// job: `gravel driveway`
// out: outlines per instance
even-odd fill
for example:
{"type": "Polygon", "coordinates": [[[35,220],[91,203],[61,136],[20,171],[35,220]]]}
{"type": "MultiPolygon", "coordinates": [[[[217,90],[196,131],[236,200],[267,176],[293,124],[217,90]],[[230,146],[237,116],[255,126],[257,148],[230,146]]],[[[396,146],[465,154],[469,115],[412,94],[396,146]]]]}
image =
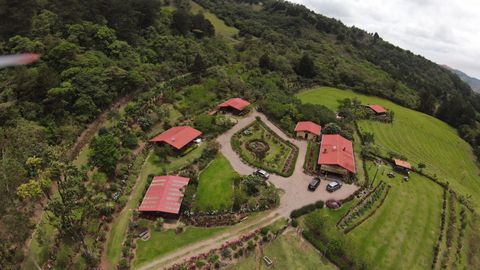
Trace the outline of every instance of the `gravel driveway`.
{"type": "Polygon", "coordinates": [[[231,146],[230,141],[233,135],[254,121],[257,116],[260,117],[263,122],[283,139],[291,142],[299,148],[299,152],[293,175],[289,177],[283,177],[275,174],[271,174],[269,181],[285,192],[281,196],[281,201],[277,212],[283,216],[288,218],[292,210],[299,208],[305,205],[313,203],[319,200],[325,201],[331,199],[344,199],[356,191],[358,187],[352,184],[344,184],[342,188],[332,193],[326,192],[326,185],[330,182],[326,180],[322,180],[320,185],[315,192],[307,191],[308,184],[313,178],[303,172],[303,166],[307,150],[308,143],[306,141],[294,139],[289,137],[262,114],[255,110],[245,117],[240,119],[235,126],[217,138],[217,140],[221,145],[221,152],[230,162],[232,166],[239,174],[246,175],[251,174],[256,168],[250,166],[242,161],[238,155],[231,146]]]}

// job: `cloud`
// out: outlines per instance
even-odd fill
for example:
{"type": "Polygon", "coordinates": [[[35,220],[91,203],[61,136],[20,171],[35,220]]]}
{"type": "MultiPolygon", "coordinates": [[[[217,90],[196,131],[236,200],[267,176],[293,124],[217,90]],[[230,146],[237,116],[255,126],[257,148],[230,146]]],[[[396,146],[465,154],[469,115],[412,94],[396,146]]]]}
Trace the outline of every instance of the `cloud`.
{"type": "Polygon", "coordinates": [[[463,71],[480,79],[480,36],[477,29],[480,24],[480,1],[472,0],[460,0],[456,1],[444,0],[391,0],[387,1],[377,0],[290,0],[293,2],[300,3],[321,14],[341,20],[347,25],[354,25],[369,32],[378,32],[382,38],[396,45],[421,55],[439,64],[445,64],[463,71]]]}

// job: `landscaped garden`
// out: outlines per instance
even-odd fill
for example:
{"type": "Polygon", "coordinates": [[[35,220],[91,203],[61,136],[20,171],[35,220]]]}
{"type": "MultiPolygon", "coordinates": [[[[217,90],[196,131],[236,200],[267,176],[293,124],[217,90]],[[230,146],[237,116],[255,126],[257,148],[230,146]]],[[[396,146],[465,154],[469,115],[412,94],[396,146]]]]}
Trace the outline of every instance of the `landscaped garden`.
{"type": "Polygon", "coordinates": [[[330,270],[338,269],[333,264],[320,255],[318,251],[307,242],[293,232],[287,232],[280,236],[272,242],[262,246],[262,256],[258,252],[238,261],[240,262],[227,269],[245,270],[258,269],[269,269],[263,260],[263,256],[267,256],[267,257],[273,261],[274,269],[283,269],[287,270],[294,269],[307,269],[330,270]],[[257,268],[258,264],[262,267],[257,268]]]}
{"type": "Polygon", "coordinates": [[[298,153],[298,149],[292,144],[285,141],[267,127],[264,123],[259,120],[257,120],[234,135],[231,142],[234,149],[240,156],[243,160],[256,167],[284,176],[290,176],[293,172],[298,153]]]}
{"type": "Polygon", "coordinates": [[[234,171],[229,162],[223,155],[219,154],[201,173],[199,177],[199,183],[198,185],[194,208],[201,211],[216,210],[227,210],[231,209],[233,202],[233,191],[234,189],[233,184],[234,178],[239,177],[239,175],[234,171]]]}

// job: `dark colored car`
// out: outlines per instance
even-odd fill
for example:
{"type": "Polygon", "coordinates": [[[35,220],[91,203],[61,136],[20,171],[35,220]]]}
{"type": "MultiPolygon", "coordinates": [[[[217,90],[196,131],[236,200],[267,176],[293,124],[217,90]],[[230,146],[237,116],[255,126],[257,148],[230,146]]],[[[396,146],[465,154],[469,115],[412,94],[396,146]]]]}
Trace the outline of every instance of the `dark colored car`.
{"type": "Polygon", "coordinates": [[[332,182],[327,185],[326,190],[329,192],[333,192],[341,188],[342,185],[338,182],[332,182]]]}
{"type": "Polygon", "coordinates": [[[308,190],[313,191],[315,191],[318,187],[320,184],[321,180],[319,178],[315,178],[309,183],[308,188],[308,190]]]}

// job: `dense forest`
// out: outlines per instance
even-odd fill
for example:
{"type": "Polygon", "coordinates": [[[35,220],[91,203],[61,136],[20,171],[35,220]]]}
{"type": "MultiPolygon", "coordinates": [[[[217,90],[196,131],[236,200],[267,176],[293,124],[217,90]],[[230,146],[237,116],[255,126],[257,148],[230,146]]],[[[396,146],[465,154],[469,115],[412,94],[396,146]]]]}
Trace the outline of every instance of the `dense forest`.
{"type": "MultiPolygon", "coordinates": [[[[265,113],[286,130],[291,130],[298,119],[319,119],[322,124],[332,122],[335,114],[322,106],[303,105],[291,95],[303,88],[318,85],[336,86],[387,98],[405,106],[436,116],[459,130],[459,134],[474,147],[476,154],[480,156],[480,135],[477,117],[480,107],[480,98],[457,75],[424,58],[385,42],[379,36],[314,13],[302,6],[282,1],[235,1],[201,0],[195,1],[219,16],[228,25],[240,30],[231,41],[216,34],[213,24],[201,13],[191,13],[189,1],[147,0],[0,0],[0,53],[5,54],[36,52],[42,55],[41,60],[33,65],[0,70],[0,264],[6,269],[15,269],[24,258],[23,246],[35,225],[36,213],[46,206],[52,213],[52,223],[67,236],[82,243],[85,217],[108,215],[97,205],[111,203],[109,197],[91,201],[86,199],[85,172],[71,167],[71,148],[82,131],[104,111],[123,98],[134,100],[149,100],[153,93],[161,92],[165,104],[180,100],[179,111],[186,117],[213,107],[215,102],[227,97],[240,95],[252,101],[258,101],[265,113]],[[165,86],[162,82],[191,74],[191,80],[175,85],[165,86]],[[48,200],[57,189],[63,199],[48,200]]],[[[129,116],[122,125],[101,132],[91,143],[90,165],[98,168],[114,183],[121,171],[117,164],[158,119],[143,113],[144,107],[132,101],[125,110],[129,116]],[[103,153],[116,153],[106,157],[103,153]]],[[[98,256],[83,252],[93,266],[98,262],[98,256]]],[[[199,126],[212,119],[195,119],[199,126]]],[[[157,115],[168,115],[167,111],[157,115]]]]}

